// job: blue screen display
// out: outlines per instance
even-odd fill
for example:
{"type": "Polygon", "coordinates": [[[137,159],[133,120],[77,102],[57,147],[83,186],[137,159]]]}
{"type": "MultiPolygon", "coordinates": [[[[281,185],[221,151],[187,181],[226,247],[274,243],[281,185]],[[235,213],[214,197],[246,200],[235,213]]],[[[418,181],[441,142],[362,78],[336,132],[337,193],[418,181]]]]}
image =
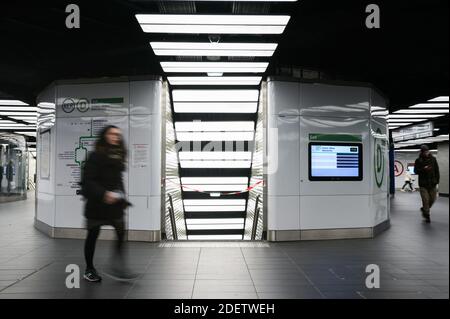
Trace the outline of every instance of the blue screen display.
{"type": "Polygon", "coordinates": [[[360,147],[357,145],[340,146],[342,145],[311,145],[311,166],[310,171],[311,177],[356,177],[360,176],[360,147]]]}

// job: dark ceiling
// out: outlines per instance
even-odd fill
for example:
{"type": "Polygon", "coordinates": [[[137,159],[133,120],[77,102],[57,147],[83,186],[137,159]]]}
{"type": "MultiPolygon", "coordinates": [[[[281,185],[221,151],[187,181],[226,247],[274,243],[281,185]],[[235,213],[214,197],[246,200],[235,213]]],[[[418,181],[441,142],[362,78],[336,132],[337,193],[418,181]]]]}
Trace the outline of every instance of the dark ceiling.
{"type": "MultiPolygon", "coordinates": [[[[149,45],[149,40],[176,38],[169,35],[144,34],[133,15],[137,13],[182,13],[289,14],[291,19],[283,35],[272,38],[280,44],[266,75],[280,74],[284,69],[293,67],[321,71],[330,79],[371,82],[389,97],[393,109],[404,107],[440,95],[448,95],[449,80],[448,1],[428,0],[378,0],[372,1],[300,0],[294,3],[196,2],[133,0],[84,1],[74,0],[36,1],[32,3],[0,4],[0,97],[11,97],[24,100],[33,104],[37,94],[52,81],[59,79],[148,74],[163,74],[158,62],[149,45]],[[381,11],[381,29],[366,29],[365,24],[365,7],[371,3],[379,4],[381,11]],[[71,3],[79,4],[81,13],[81,29],[67,29],[65,25],[65,6],[71,3]]],[[[247,37],[236,35],[224,39],[240,41],[250,38],[254,41],[268,41],[272,39],[267,36],[247,37]]],[[[189,35],[183,39],[202,40],[205,36],[195,36],[189,35]]]]}

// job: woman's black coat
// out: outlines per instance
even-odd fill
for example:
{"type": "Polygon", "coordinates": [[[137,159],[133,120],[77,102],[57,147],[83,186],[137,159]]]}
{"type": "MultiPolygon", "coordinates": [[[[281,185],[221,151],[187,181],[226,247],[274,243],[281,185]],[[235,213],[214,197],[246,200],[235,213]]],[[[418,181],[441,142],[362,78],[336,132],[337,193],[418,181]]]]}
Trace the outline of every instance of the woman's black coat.
{"type": "Polygon", "coordinates": [[[81,186],[83,195],[87,200],[85,207],[85,217],[89,219],[102,220],[108,220],[119,219],[123,217],[126,201],[121,201],[111,205],[104,203],[103,199],[106,191],[120,190],[124,192],[122,173],[124,169],[124,165],[117,160],[109,157],[105,154],[96,152],[92,152],[85,164],[83,169],[81,186]]]}

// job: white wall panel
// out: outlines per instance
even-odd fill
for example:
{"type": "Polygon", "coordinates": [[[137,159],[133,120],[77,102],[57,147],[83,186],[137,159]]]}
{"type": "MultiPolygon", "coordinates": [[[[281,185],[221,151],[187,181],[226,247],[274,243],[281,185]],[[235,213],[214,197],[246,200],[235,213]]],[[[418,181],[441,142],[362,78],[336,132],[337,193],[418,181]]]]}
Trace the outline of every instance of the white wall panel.
{"type": "Polygon", "coordinates": [[[268,230],[296,230],[300,229],[300,217],[299,213],[300,207],[300,196],[268,196],[268,202],[267,200],[268,210],[268,230]]]}
{"type": "Polygon", "coordinates": [[[56,211],[55,218],[55,227],[66,228],[85,228],[84,219],[84,202],[80,196],[56,196],[56,200],[55,211],[56,211]]]}
{"type": "Polygon", "coordinates": [[[301,106],[300,115],[306,115],[336,117],[342,117],[346,118],[351,117],[363,117],[367,118],[369,115],[369,107],[370,89],[366,87],[338,86],[334,85],[301,83],[301,106]]]}
{"type": "Polygon", "coordinates": [[[339,195],[341,196],[301,196],[300,207],[300,225],[301,229],[325,229],[373,227],[373,221],[370,203],[370,195],[360,196],[362,195],[350,196],[339,195]]]}
{"type": "MultiPolygon", "coordinates": [[[[269,115],[270,120],[270,124],[272,127],[277,129],[277,135],[268,134],[268,138],[278,138],[278,146],[276,150],[272,149],[267,150],[271,158],[276,156],[279,158],[276,161],[278,166],[277,170],[272,172],[267,177],[269,194],[273,196],[277,195],[281,195],[285,196],[290,195],[300,195],[300,168],[301,164],[300,155],[300,135],[299,116],[290,116],[282,117],[275,115],[269,115]]],[[[269,142],[269,146],[274,144],[269,142]]]]}
{"type": "Polygon", "coordinates": [[[290,82],[272,81],[268,81],[268,115],[277,114],[284,114],[297,115],[300,113],[298,112],[300,105],[300,84],[297,82],[290,82]]]}
{"type": "Polygon", "coordinates": [[[36,219],[48,225],[53,227],[55,224],[55,194],[41,193],[39,192],[36,194],[37,198],[37,202],[36,219]]]}
{"type": "Polygon", "coordinates": [[[129,83],[130,89],[130,114],[133,115],[161,114],[161,99],[162,81],[134,81],[129,83]]]}

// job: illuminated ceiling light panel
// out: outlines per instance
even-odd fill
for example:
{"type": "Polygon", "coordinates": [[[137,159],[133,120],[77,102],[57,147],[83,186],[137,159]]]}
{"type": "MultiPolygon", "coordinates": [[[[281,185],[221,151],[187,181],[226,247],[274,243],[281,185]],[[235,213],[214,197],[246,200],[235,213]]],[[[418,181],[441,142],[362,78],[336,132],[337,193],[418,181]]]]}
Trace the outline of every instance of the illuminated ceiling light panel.
{"type": "Polygon", "coordinates": [[[248,184],[248,177],[182,177],[180,181],[184,184],[216,184],[214,185],[221,184],[248,184]]]}
{"type": "Polygon", "coordinates": [[[431,115],[423,114],[419,115],[405,114],[389,114],[389,119],[393,119],[410,118],[422,118],[420,119],[435,118],[443,115],[431,115]]]}
{"type": "Polygon", "coordinates": [[[203,224],[243,224],[245,219],[243,218],[192,218],[186,219],[186,224],[188,225],[203,224]]]}
{"type": "Polygon", "coordinates": [[[156,56],[249,56],[268,57],[272,56],[277,46],[277,43],[220,43],[208,42],[204,43],[198,42],[149,42],[156,56]]]}
{"type": "Polygon", "coordinates": [[[0,105],[6,105],[10,106],[15,105],[21,106],[19,105],[30,105],[26,103],[19,100],[6,100],[2,99],[1,101],[0,99],[0,105]]]}
{"type": "Polygon", "coordinates": [[[180,161],[180,164],[181,168],[250,168],[251,166],[251,161],[234,160],[228,161],[218,161],[196,160],[189,160],[187,161],[180,161]]]}
{"type": "Polygon", "coordinates": [[[240,77],[235,77],[233,76],[225,77],[199,76],[197,77],[168,77],[168,80],[171,85],[232,85],[259,85],[261,81],[262,77],[258,76],[252,77],[251,76],[245,77],[244,76],[240,77]]]}
{"type": "Polygon", "coordinates": [[[184,199],[186,200],[183,200],[185,206],[223,206],[230,205],[232,206],[245,205],[246,200],[244,199],[184,199]]]}
{"type": "Polygon", "coordinates": [[[390,123],[394,123],[411,122],[420,122],[428,120],[426,119],[389,119],[388,122],[390,123]]]}
{"type": "Polygon", "coordinates": [[[32,123],[36,123],[37,121],[37,119],[35,118],[20,118],[12,117],[13,119],[23,121],[32,123]]]}
{"type": "Polygon", "coordinates": [[[10,127],[7,126],[3,127],[5,126],[0,126],[0,130],[19,130],[28,129],[33,130],[37,129],[33,127],[14,126],[10,127]]]}
{"type": "Polygon", "coordinates": [[[14,133],[23,135],[32,136],[36,136],[36,132],[23,131],[17,130],[18,131],[14,131],[14,133]]]}
{"type": "Polygon", "coordinates": [[[199,190],[199,191],[208,192],[242,192],[246,190],[247,188],[247,184],[235,185],[231,184],[215,185],[199,185],[183,184],[183,191],[188,192],[193,192],[199,190]]]}
{"type": "Polygon", "coordinates": [[[136,14],[135,16],[143,31],[147,33],[181,33],[185,34],[189,33],[212,34],[282,34],[290,18],[289,16],[283,15],[205,15],[191,14],[187,15],[177,14],[136,14]]]}
{"type": "Polygon", "coordinates": [[[180,160],[251,160],[252,152],[215,152],[179,152],[179,156],[180,160]]]}
{"type": "Polygon", "coordinates": [[[188,239],[191,240],[240,240],[242,239],[242,235],[188,235],[188,239]]]}
{"type": "Polygon", "coordinates": [[[6,116],[37,116],[37,113],[35,112],[11,112],[1,111],[0,109],[0,114],[6,116]]]}
{"type": "Polygon", "coordinates": [[[201,206],[189,206],[185,205],[184,208],[186,212],[244,212],[246,207],[244,206],[246,205],[237,205],[217,206],[207,206],[209,205],[201,206]]]}
{"type": "Polygon", "coordinates": [[[188,132],[181,132],[177,134],[177,140],[180,141],[250,141],[254,139],[254,132],[192,132],[194,133],[188,132]]]}
{"type": "Polygon", "coordinates": [[[195,121],[191,122],[175,122],[175,129],[178,131],[217,131],[254,131],[254,127],[255,125],[253,121],[195,121]]]}
{"type": "Polygon", "coordinates": [[[30,112],[33,111],[37,111],[38,109],[37,107],[27,106],[0,106],[0,112],[5,111],[26,111],[30,112]]]}
{"type": "Polygon", "coordinates": [[[449,108],[449,104],[447,103],[420,103],[422,104],[417,104],[409,107],[409,109],[415,109],[417,108],[422,109],[426,108],[427,109],[447,109],[449,108]]]}
{"type": "Polygon", "coordinates": [[[190,230],[214,230],[219,229],[217,230],[236,229],[243,229],[244,227],[244,223],[240,224],[197,224],[187,225],[187,229],[190,230]]]}
{"type": "Polygon", "coordinates": [[[394,114],[444,114],[449,113],[449,109],[448,108],[446,109],[405,109],[394,112],[394,114]]]}
{"type": "Polygon", "coordinates": [[[224,102],[216,102],[212,103],[204,102],[200,103],[182,102],[173,102],[175,113],[256,113],[258,106],[257,102],[234,102],[230,103],[224,102]]]}
{"type": "Polygon", "coordinates": [[[407,126],[412,124],[414,123],[396,123],[392,125],[389,125],[390,130],[391,129],[400,127],[407,126]]]}
{"type": "Polygon", "coordinates": [[[173,102],[257,102],[259,95],[259,90],[172,90],[173,102]]]}
{"type": "Polygon", "coordinates": [[[431,102],[449,102],[449,96],[440,96],[435,98],[434,98],[428,101],[431,102]]]}
{"type": "Polygon", "coordinates": [[[160,62],[162,68],[164,72],[171,73],[216,73],[264,73],[268,66],[268,62],[191,62],[176,61],[172,62],[160,62]]]}

